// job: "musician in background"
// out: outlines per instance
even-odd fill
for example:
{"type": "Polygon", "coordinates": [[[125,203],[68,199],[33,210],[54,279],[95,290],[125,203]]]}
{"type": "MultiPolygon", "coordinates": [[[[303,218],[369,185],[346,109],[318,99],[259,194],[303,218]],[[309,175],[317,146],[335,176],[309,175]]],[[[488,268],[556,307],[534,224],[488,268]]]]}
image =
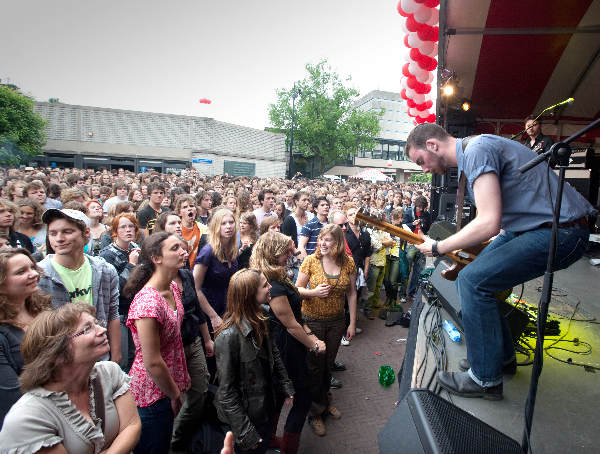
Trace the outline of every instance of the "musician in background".
{"type": "Polygon", "coordinates": [[[535,119],[534,115],[531,115],[526,118],[525,125],[526,131],[528,138],[525,143],[527,146],[538,154],[540,154],[550,149],[553,142],[551,137],[543,134],[541,131],[541,125],[540,121],[535,119]]]}
{"type": "MultiPolygon", "coordinates": [[[[555,172],[548,172],[545,164],[538,165],[523,175],[517,169],[537,155],[518,142],[488,134],[457,140],[438,125],[426,123],[415,127],[407,137],[406,150],[408,157],[425,171],[442,175],[448,167],[458,167],[459,174],[465,173],[466,188],[478,211],[476,218],[455,234],[439,242],[425,236],[424,243],[417,246],[422,253],[435,256],[478,245],[495,236],[494,240],[469,264],[459,273],[456,284],[460,298],[469,369],[465,372],[438,372],[438,383],[449,392],[465,397],[481,397],[491,400],[500,400],[503,396],[503,371],[516,373],[516,361],[514,347],[507,321],[500,314],[495,294],[542,275],[545,271],[551,235],[553,208],[548,191],[555,195],[559,179],[555,172]]],[[[556,270],[568,267],[582,256],[590,235],[586,218],[597,211],[568,184],[564,188],[556,254],[556,270]]]]}

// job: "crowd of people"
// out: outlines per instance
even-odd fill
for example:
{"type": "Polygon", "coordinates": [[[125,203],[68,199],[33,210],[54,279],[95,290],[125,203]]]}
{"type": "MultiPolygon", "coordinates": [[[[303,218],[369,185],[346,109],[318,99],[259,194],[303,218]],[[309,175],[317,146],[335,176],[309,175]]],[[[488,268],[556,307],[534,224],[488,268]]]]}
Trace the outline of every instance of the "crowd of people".
{"type": "Polygon", "coordinates": [[[343,417],[332,401],[331,388],[342,388],[342,382],[332,377],[332,371],[347,368],[335,359],[340,345],[348,345],[379,310],[407,308],[415,294],[425,257],[417,248],[387,233],[356,222],[357,211],[424,235],[431,225],[428,184],[412,183],[333,182],[324,180],[205,176],[190,168],[178,174],[62,168],[0,170],[0,389],[0,446],[10,452],[132,452],[146,453],[191,452],[196,433],[212,412],[233,432],[236,453],[260,453],[274,447],[285,453],[297,453],[305,420],[317,435],[326,436],[326,419],[343,417]],[[282,437],[276,434],[281,412],[289,404],[282,437]]]}

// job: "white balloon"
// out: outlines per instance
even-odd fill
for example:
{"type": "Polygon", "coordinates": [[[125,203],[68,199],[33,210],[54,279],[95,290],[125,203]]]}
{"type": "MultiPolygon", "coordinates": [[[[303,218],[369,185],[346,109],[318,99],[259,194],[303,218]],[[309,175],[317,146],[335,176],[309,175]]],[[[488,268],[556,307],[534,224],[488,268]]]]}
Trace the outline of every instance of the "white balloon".
{"type": "Polygon", "coordinates": [[[425,95],[421,94],[415,94],[415,96],[411,98],[417,104],[422,104],[424,101],[425,103],[425,95]]]}
{"type": "Polygon", "coordinates": [[[413,99],[416,103],[417,102],[415,98],[418,96],[419,96],[415,91],[410,88],[406,88],[406,94],[409,99],[413,99]]]}
{"type": "Polygon", "coordinates": [[[423,41],[419,38],[417,33],[415,32],[409,32],[408,35],[408,43],[411,48],[419,48],[423,43],[423,41]]]}
{"type": "Polygon", "coordinates": [[[422,71],[422,70],[419,65],[415,62],[411,60],[409,60],[409,72],[414,76],[416,76],[418,72],[422,71]]]}
{"type": "Polygon", "coordinates": [[[416,111],[416,115],[422,118],[427,118],[430,114],[429,110],[421,111],[415,109],[416,111]]]}
{"type": "Polygon", "coordinates": [[[401,0],[401,7],[403,11],[410,14],[414,14],[420,6],[420,5],[413,0],[401,0]]]}
{"type": "Polygon", "coordinates": [[[431,26],[437,25],[439,22],[439,10],[436,8],[430,8],[431,14],[430,18],[428,19],[427,24],[431,26]]]}
{"type": "Polygon", "coordinates": [[[430,84],[433,80],[433,73],[431,72],[426,73],[428,74],[427,80],[424,82],[422,83],[426,83],[430,84]]]}
{"type": "Polygon", "coordinates": [[[423,24],[425,24],[430,20],[432,12],[432,8],[430,8],[424,5],[420,5],[418,9],[414,12],[414,17],[417,22],[423,24]]]}
{"type": "Polygon", "coordinates": [[[432,78],[432,76],[430,72],[423,70],[421,70],[421,72],[415,76],[417,80],[421,83],[427,83],[431,82],[432,78]]]}
{"type": "Polygon", "coordinates": [[[407,83],[407,79],[404,77],[402,77],[400,85],[401,85],[401,89],[408,89],[407,83]]]}
{"type": "Polygon", "coordinates": [[[404,34],[406,34],[410,33],[406,26],[406,18],[402,17],[401,18],[400,22],[401,30],[402,30],[404,34]]]}
{"type": "Polygon", "coordinates": [[[421,45],[419,47],[419,51],[423,54],[429,56],[432,52],[434,48],[434,44],[436,44],[432,41],[423,41],[421,45]]]}

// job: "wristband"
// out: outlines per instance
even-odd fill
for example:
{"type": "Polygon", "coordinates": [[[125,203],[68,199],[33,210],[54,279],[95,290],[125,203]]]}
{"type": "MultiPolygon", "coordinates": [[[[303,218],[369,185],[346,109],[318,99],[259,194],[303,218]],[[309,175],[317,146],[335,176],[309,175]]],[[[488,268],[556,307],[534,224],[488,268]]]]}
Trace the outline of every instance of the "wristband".
{"type": "Polygon", "coordinates": [[[440,255],[438,251],[438,241],[434,241],[432,244],[431,248],[432,252],[432,256],[434,257],[438,257],[440,255]]]}

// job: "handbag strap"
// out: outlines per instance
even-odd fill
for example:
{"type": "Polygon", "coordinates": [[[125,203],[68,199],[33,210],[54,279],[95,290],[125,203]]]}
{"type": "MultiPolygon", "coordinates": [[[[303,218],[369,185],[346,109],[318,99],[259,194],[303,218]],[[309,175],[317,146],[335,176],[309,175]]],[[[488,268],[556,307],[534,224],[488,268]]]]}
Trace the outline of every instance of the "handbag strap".
{"type": "Polygon", "coordinates": [[[92,380],[93,386],[95,406],[96,417],[101,419],[101,426],[103,434],[105,433],[105,405],[103,392],[102,385],[100,379],[98,375],[92,380]]]}

